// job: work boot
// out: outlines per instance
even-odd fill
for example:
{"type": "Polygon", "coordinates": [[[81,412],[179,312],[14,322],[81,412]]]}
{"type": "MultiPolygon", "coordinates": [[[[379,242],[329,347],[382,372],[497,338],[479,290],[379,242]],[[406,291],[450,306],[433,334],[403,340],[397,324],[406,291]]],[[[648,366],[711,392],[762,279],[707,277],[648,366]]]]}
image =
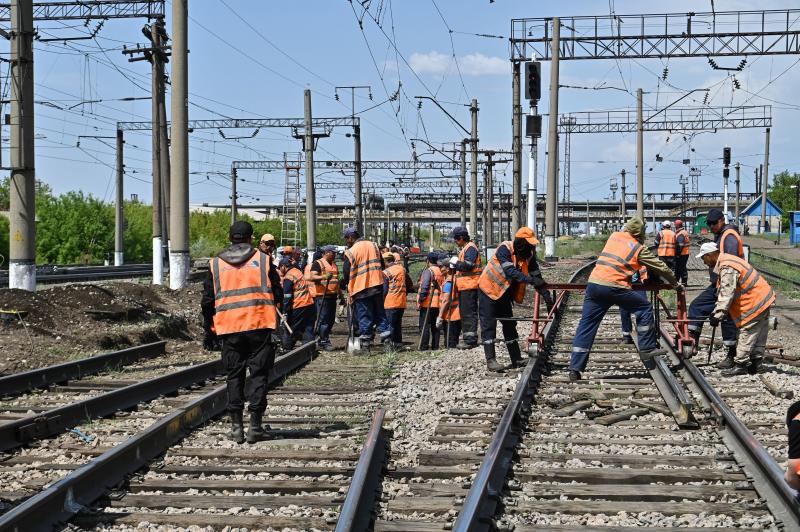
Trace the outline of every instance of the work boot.
{"type": "Polygon", "coordinates": [[[698,352],[700,343],[700,339],[701,331],[697,330],[690,330],[689,333],[694,342],[692,353],[692,355],[696,355],[698,352]]]}
{"type": "Polygon", "coordinates": [[[763,358],[759,357],[757,358],[751,359],[750,364],[748,367],[748,371],[750,375],[762,374],[766,372],[767,368],[763,364],[763,358]]]}
{"type": "Polygon", "coordinates": [[[657,356],[662,356],[666,355],[666,350],[657,348],[651,348],[653,349],[640,350],[640,357],[645,360],[653,358],[657,356]]]}
{"type": "Polygon", "coordinates": [[[514,341],[514,342],[506,344],[511,362],[511,367],[521,367],[525,365],[525,362],[522,357],[521,352],[518,341],[514,341]]]}
{"type": "Polygon", "coordinates": [[[244,443],[243,415],[242,411],[230,411],[231,427],[231,431],[229,435],[231,440],[238,444],[244,443]]]}
{"type": "Polygon", "coordinates": [[[474,348],[478,347],[477,344],[470,343],[466,343],[462,341],[457,344],[457,349],[464,350],[474,349],[474,348]]]}
{"type": "Polygon", "coordinates": [[[499,372],[505,369],[496,359],[496,352],[494,343],[483,343],[484,353],[486,358],[487,364],[487,370],[494,372],[499,372]]]}
{"type": "Polygon", "coordinates": [[[629,334],[623,334],[623,343],[629,345],[635,344],[634,343],[634,342],[631,335],[629,334]]]}
{"type": "Polygon", "coordinates": [[[571,382],[575,382],[580,381],[582,377],[580,372],[574,370],[570,370],[569,373],[569,381],[571,382]]]}
{"type": "Polygon", "coordinates": [[[336,351],[336,349],[332,344],[328,343],[321,345],[323,351],[327,352],[331,352],[336,351]]]}
{"type": "Polygon", "coordinates": [[[737,363],[731,368],[721,371],[721,376],[726,377],[738,376],[743,375],[749,375],[749,364],[745,366],[737,363]]]}
{"type": "Polygon", "coordinates": [[[250,422],[247,437],[247,442],[252,444],[262,440],[264,436],[264,429],[262,425],[262,419],[263,413],[259,412],[250,412],[250,422]]]}
{"type": "Polygon", "coordinates": [[[728,351],[725,359],[719,362],[716,367],[720,369],[729,369],[733,367],[735,363],[734,363],[736,352],[736,345],[731,345],[733,346],[728,346],[728,351]]]}
{"type": "Polygon", "coordinates": [[[487,370],[493,372],[503,372],[506,368],[497,361],[496,358],[492,358],[487,360],[487,370]]]}

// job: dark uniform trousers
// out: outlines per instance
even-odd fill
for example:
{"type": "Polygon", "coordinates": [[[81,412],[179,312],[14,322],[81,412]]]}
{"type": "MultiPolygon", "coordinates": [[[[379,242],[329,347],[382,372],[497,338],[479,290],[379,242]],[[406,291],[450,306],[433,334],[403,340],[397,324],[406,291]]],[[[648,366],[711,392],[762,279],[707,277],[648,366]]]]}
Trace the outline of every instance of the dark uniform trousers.
{"type": "MultiPolygon", "coordinates": [[[[699,335],[702,330],[703,324],[711,314],[716,304],[717,296],[717,291],[715,283],[710,285],[693,300],[688,309],[688,317],[690,321],[688,327],[690,331],[699,335]]],[[[721,330],[724,345],[728,347],[736,345],[738,333],[735,325],[727,314],[721,322],[721,330]]]]}
{"type": "MultiPolygon", "coordinates": [[[[482,343],[486,345],[493,344],[497,336],[496,330],[498,318],[512,318],[513,314],[512,305],[512,290],[508,289],[498,300],[493,300],[481,291],[478,291],[480,300],[479,306],[480,312],[481,335],[482,343]]],[[[512,360],[520,359],[521,353],[518,341],[518,334],[515,320],[502,320],[501,324],[505,342],[512,360]]],[[[464,317],[462,307],[462,322],[464,317]]]]}
{"type": "Polygon", "coordinates": [[[687,266],[689,255],[683,255],[675,257],[676,261],[675,273],[678,280],[685,285],[688,283],[688,270],[687,266]]]}
{"type": "Polygon", "coordinates": [[[431,349],[438,349],[440,340],[440,330],[436,328],[436,321],[438,317],[439,309],[437,308],[419,308],[419,328],[421,332],[421,343],[422,349],[428,349],[429,343],[431,349]],[[427,315],[427,324],[426,321],[426,313],[427,315]]]}
{"type": "Polygon", "coordinates": [[[314,340],[314,326],[316,318],[316,312],[315,305],[311,304],[299,309],[291,309],[287,320],[290,327],[292,328],[293,334],[289,334],[287,327],[283,327],[282,345],[285,350],[290,350],[294,348],[297,340],[301,340],[305,343],[314,340]]]}
{"type": "Polygon", "coordinates": [[[675,273],[676,269],[676,257],[672,256],[659,256],[658,258],[661,260],[675,273]]]}
{"type": "Polygon", "coordinates": [[[446,346],[452,348],[457,347],[461,330],[461,320],[457,320],[453,321],[446,321],[444,331],[446,346]]]}
{"type": "Polygon", "coordinates": [[[335,321],[337,301],[337,297],[318,297],[315,302],[316,309],[318,316],[318,329],[315,331],[319,338],[319,345],[324,346],[330,344],[330,334],[335,321]]]}
{"type": "Polygon", "coordinates": [[[479,289],[459,291],[459,303],[461,318],[461,328],[464,343],[470,345],[477,345],[478,341],[478,319],[479,313],[478,309],[479,289]]]}
{"type": "Polygon", "coordinates": [[[256,413],[263,413],[266,408],[266,395],[269,373],[273,367],[275,355],[274,346],[271,340],[272,330],[268,329],[257,330],[221,336],[223,366],[227,379],[228,412],[242,411],[244,407],[246,373],[249,368],[250,377],[248,388],[248,411],[256,413]]]}
{"type": "Polygon", "coordinates": [[[391,308],[385,309],[386,323],[388,328],[391,332],[391,342],[398,344],[402,344],[402,321],[405,310],[404,308],[391,308]]]}

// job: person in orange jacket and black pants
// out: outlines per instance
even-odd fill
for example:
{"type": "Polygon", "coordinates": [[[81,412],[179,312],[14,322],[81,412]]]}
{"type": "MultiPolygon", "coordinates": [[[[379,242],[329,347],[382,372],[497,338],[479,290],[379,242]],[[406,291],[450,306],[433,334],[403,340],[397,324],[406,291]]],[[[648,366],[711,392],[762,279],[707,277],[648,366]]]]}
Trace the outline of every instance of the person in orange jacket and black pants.
{"type": "Polygon", "coordinates": [[[227,408],[232,424],[230,437],[239,444],[244,442],[243,418],[246,372],[251,372],[248,398],[250,417],[247,441],[253,443],[264,437],[262,421],[267,402],[266,393],[269,373],[274,363],[275,352],[271,337],[278,324],[276,308],[282,303],[283,293],[278,274],[267,255],[252,247],[253,228],[248,222],[238,221],[230,227],[229,236],[231,244],[210,261],[210,274],[204,282],[201,306],[207,336],[215,333],[222,343],[222,359],[227,381],[227,408]]]}
{"type": "Polygon", "coordinates": [[[407,304],[407,293],[413,290],[413,283],[405,268],[392,252],[383,253],[383,258],[387,268],[383,271],[385,279],[384,284],[384,294],[385,324],[384,328],[388,328],[391,332],[391,341],[397,349],[402,347],[402,321],[407,304]]]}
{"type": "Polygon", "coordinates": [[[312,292],[314,286],[305,279],[304,275],[294,261],[284,257],[279,261],[278,270],[283,280],[283,307],[288,325],[292,330],[291,334],[285,326],[281,342],[285,351],[293,349],[298,339],[305,343],[314,340],[314,327],[316,319],[316,309],[312,292]]]}

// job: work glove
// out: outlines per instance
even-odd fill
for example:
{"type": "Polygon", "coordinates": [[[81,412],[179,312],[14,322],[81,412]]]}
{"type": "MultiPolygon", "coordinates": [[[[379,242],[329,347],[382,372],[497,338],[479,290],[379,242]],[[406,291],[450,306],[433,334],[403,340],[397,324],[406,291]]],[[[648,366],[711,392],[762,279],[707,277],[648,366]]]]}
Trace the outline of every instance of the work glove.
{"type": "Polygon", "coordinates": [[[215,333],[211,331],[205,331],[203,342],[203,349],[210,351],[218,351],[220,348],[220,343],[215,333]]]}
{"type": "Polygon", "coordinates": [[[720,318],[715,315],[711,315],[708,319],[709,324],[713,327],[717,327],[721,321],[720,318]]]}
{"type": "Polygon", "coordinates": [[[554,302],[551,295],[549,291],[542,292],[542,296],[545,302],[548,314],[551,312],[554,306],[554,302]]]}
{"type": "Polygon", "coordinates": [[[442,330],[444,327],[445,322],[444,321],[441,317],[438,317],[436,320],[436,328],[440,330],[442,330]]]}
{"type": "Polygon", "coordinates": [[[539,276],[533,276],[535,277],[531,277],[530,284],[534,284],[532,285],[537,289],[546,287],[547,283],[539,276]]]}
{"type": "Polygon", "coordinates": [[[674,285],[674,290],[675,288],[676,292],[684,292],[685,290],[685,286],[680,282],[678,282],[678,283],[674,285]]]}

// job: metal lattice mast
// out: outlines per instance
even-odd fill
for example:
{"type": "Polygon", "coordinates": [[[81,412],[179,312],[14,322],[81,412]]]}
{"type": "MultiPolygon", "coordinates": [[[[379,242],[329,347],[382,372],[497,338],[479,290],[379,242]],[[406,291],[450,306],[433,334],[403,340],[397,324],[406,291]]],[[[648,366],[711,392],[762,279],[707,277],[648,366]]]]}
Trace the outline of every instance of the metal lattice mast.
{"type": "Polygon", "coordinates": [[[300,209],[301,211],[300,198],[301,194],[300,187],[300,170],[302,167],[302,159],[299,153],[290,154],[284,153],[285,185],[281,232],[281,245],[288,245],[297,246],[301,243],[300,234],[300,209]]]}

